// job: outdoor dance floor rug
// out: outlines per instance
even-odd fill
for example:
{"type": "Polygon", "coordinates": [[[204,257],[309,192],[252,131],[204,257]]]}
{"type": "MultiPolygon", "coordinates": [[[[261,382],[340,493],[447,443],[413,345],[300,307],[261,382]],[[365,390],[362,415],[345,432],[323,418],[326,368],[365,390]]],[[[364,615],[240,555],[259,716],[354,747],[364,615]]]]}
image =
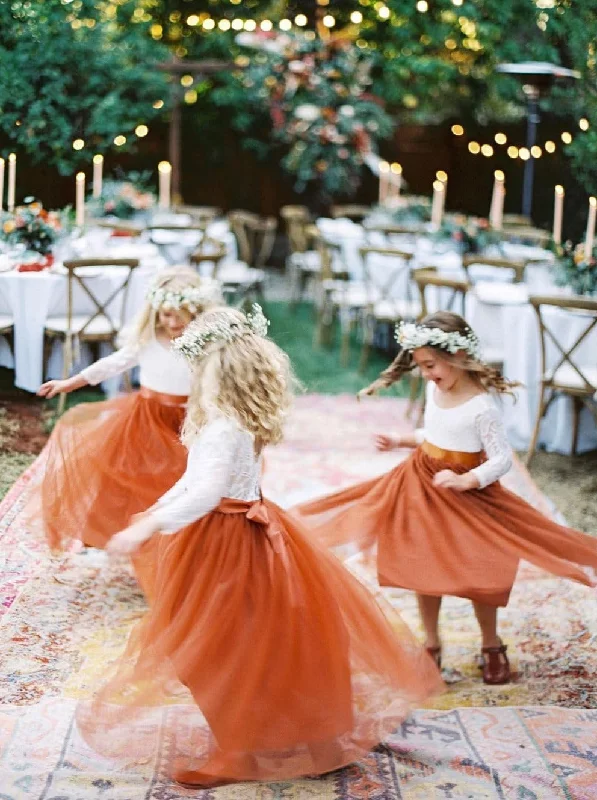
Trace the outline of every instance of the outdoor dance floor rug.
{"type": "MultiPolygon", "coordinates": [[[[74,706],[101,678],[107,663],[119,654],[131,626],[144,610],[143,601],[130,575],[109,565],[103,554],[93,551],[56,560],[23,527],[21,512],[31,471],[14,486],[0,506],[0,800],[177,800],[194,796],[216,800],[392,800],[444,800],[506,798],[521,800],[566,798],[581,800],[597,799],[597,709],[595,683],[597,676],[597,609],[593,590],[553,578],[523,564],[508,608],[501,614],[502,630],[517,677],[506,687],[484,687],[474,660],[479,644],[473,614],[467,601],[449,598],[441,614],[449,690],[428,709],[420,710],[365,761],[324,779],[272,784],[243,784],[202,792],[174,788],[168,779],[167,745],[145,764],[119,771],[89,751],[79,739],[73,722],[74,706]]],[[[285,443],[267,452],[264,492],[284,507],[388,470],[405,454],[376,454],[372,438],[377,431],[406,432],[405,404],[394,399],[377,399],[359,404],[351,397],[300,397],[289,425],[285,443]]],[[[553,512],[519,464],[507,478],[507,485],[546,512],[553,512]]],[[[408,592],[382,590],[417,631],[416,601],[408,592]]],[[[373,587],[374,571],[359,559],[350,566],[373,587]]]]}

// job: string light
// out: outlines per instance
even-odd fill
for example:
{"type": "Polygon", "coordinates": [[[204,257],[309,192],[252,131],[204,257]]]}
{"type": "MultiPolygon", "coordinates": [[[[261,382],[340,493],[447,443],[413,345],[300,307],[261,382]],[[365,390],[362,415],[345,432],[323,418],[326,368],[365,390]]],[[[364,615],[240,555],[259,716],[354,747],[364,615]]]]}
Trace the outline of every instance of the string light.
{"type": "Polygon", "coordinates": [[[568,132],[563,132],[561,135],[561,140],[566,144],[570,144],[572,141],[572,135],[568,132]]]}
{"type": "Polygon", "coordinates": [[[397,163],[398,162],[393,162],[390,166],[390,170],[392,174],[401,175],[403,170],[401,164],[397,163]]]}
{"type": "Polygon", "coordinates": [[[307,17],[303,14],[298,14],[295,18],[295,24],[299,27],[303,27],[307,25],[308,21],[307,17]]]}
{"type": "Polygon", "coordinates": [[[85,144],[84,140],[79,138],[75,140],[74,140],[72,144],[73,149],[78,151],[84,148],[85,144]]]}
{"type": "Polygon", "coordinates": [[[161,109],[164,105],[164,101],[160,99],[160,100],[155,101],[153,104],[153,108],[156,109],[161,109]]]}
{"type": "Polygon", "coordinates": [[[556,149],[555,141],[547,140],[544,145],[546,152],[550,153],[554,153],[556,149]]]}
{"type": "Polygon", "coordinates": [[[202,25],[203,29],[208,30],[213,30],[215,27],[215,22],[212,18],[208,18],[203,21],[202,25]]]}
{"type": "Polygon", "coordinates": [[[193,27],[197,25],[198,25],[199,21],[200,21],[198,16],[194,14],[188,17],[186,21],[187,25],[193,27]]]}
{"type": "Polygon", "coordinates": [[[283,19],[279,22],[279,26],[281,30],[286,31],[290,30],[292,27],[292,22],[288,19],[283,19]]]}
{"type": "Polygon", "coordinates": [[[481,148],[481,152],[485,157],[489,157],[493,156],[494,150],[492,146],[488,144],[484,144],[481,148]]]}
{"type": "Polygon", "coordinates": [[[194,104],[197,100],[198,97],[197,92],[193,89],[189,89],[184,94],[184,100],[186,104],[194,104]]]}
{"type": "Polygon", "coordinates": [[[418,1],[416,5],[417,10],[421,13],[426,13],[428,10],[428,4],[427,0],[418,0],[418,1]]]}
{"type": "Polygon", "coordinates": [[[146,136],[148,134],[149,130],[147,126],[142,124],[138,125],[135,129],[135,133],[137,137],[142,138],[146,136]]]}
{"type": "Polygon", "coordinates": [[[183,75],[180,80],[181,85],[184,87],[189,87],[193,85],[194,80],[192,76],[193,75],[183,75]]]}
{"type": "Polygon", "coordinates": [[[542,155],[542,148],[536,145],[531,148],[531,154],[533,158],[540,158],[542,155]]]}
{"type": "Polygon", "coordinates": [[[262,21],[261,20],[260,26],[261,30],[265,32],[267,32],[271,31],[273,27],[273,23],[270,20],[266,19],[262,21]]]}
{"type": "Polygon", "coordinates": [[[231,26],[231,24],[230,20],[226,19],[222,19],[218,24],[218,28],[222,31],[226,31],[230,30],[231,26]]]}
{"type": "Polygon", "coordinates": [[[126,142],[126,137],[122,135],[119,135],[115,137],[113,141],[116,146],[121,146],[125,144],[126,142]]]}
{"type": "Polygon", "coordinates": [[[257,24],[255,20],[249,19],[244,22],[244,27],[246,31],[251,32],[256,30],[257,24]]]}
{"type": "Polygon", "coordinates": [[[519,152],[519,151],[518,147],[510,145],[507,150],[507,153],[510,158],[514,159],[518,158],[519,152]]]}
{"type": "Polygon", "coordinates": [[[363,16],[361,12],[359,11],[353,11],[350,16],[351,21],[355,24],[360,24],[363,20],[363,16]]]}
{"type": "Polygon", "coordinates": [[[385,20],[389,19],[389,18],[391,14],[390,10],[387,6],[383,5],[381,7],[377,9],[377,13],[380,19],[385,20]]]}
{"type": "Polygon", "coordinates": [[[590,125],[589,121],[585,118],[581,118],[579,121],[579,126],[581,130],[586,131],[589,129],[590,125]]]}
{"type": "Polygon", "coordinates": [[[500,145],[503,145],[507,143],[507,136],[503,133],[499,132],[501,133],[496,133],[494,138],[496,143],[500,145]]]}
{"type": "Polygon", "coordinates": [[[446,183],[448,179],[448,177],[447,173],[443,170],[440,170],[436,172],[436,179],[442,183],[446,183]]]}
{"type": "Polygon", "coordinates": [[[453,5],[459,7],[463,5],[463,0],[452,0],[453,5]]]}
{"type": "Polygon", "coordinates": [[[243,29],[243,24],[244,26],[243,20],[238,18],[236,18],[232,20],[232,29],[236,31],[239,31],[243,29]]]}
{"type": "Polygon", "coordinates": [[[324,16],[322,21],[324,26],[328,28],[332,28],[336,24],[336,20],[333,16],[328,14],[324,16]]]}
{"type": "Polygon", "coordinates": [[[480,153],[481,149],[481,146],[476,141],[472,141],[468,143],[468,148],[471,153],[475,155],[480,153]]]}
{"type": "Polygon", "coordinates": [[[451,132],[456,136],[461,136],[464,134],[464,130],[463,126],[459,124],[456,124],[451,127],[451,132]]]}
{"type": "Polygon", "coordinates": [[[524,161],[529,160],[529,159],[531,155],[529,150],[525,147],[519,149],[519,155],[518,153],[519,158],[523,160],[524,161]]]}

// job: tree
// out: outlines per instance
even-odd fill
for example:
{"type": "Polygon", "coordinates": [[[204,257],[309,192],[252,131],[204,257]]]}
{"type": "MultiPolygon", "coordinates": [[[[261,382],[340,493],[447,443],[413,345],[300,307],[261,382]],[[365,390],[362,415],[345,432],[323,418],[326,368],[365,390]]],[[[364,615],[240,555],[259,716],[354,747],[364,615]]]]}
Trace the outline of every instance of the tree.
{"type": "MultiPolygon", "coordinates": [[[[166,57],[167,50],[148,35],[147,22],[142,20],[124,27],[114,21],[110,3],[81,0],[66,3],[59,0],[11,0],[0,5],[0,130],[15,147],[24,150],[32,161],[51,163],[63,174],[71,173],[79,163],[89,162],[91,154],[106,151],[118,136],[126,137],[124,148],[134,146],[136,126],[149,124],[160,110],[154,106],[165,94],[166,78],[151,66],[166,57]],[[72,149],[76,139],[84,143],[81,149],[72,149]]],[[[129,9],[135,4],[127,2],[129,9]]]]}

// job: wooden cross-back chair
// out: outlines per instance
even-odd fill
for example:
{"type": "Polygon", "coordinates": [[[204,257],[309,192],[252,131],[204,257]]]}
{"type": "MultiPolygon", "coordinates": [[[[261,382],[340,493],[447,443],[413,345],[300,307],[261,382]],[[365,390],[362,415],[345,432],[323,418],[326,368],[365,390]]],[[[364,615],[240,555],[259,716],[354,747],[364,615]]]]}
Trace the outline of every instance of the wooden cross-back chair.
{"type": "MultiPolygon", "coordinates": [[[[67,270],[66,299],[66,314],[47,317],[44,328],[44,376],[52,344],[57,340],[63,340],[63,379],[68,378],[73,367],[75,341],[98,345],[104,341],[116,348],[116,339],[125,322],[126,305],[132,274],[139,264],[139,259],[113,258],[83,258],[64,262],[64,266],[67,270]],[[96,293],[98,289],[93,286],[93,280],[100,276],[94,268],[105,270],[120,269],[123,273],[117,280],[117,284],[109,293],[106,299],[99,298],[96,293]],[[74,308],[74,298],[75,288],[80,289],[84,296],[89,300],[93,310],[77,314],[74,308]],[[114,302],[120,305],[118,312],[114,312],[109,308],[114,302]],[[85,271],[89,268],[93,269],[90,274],[85,271]]],[[[63,412],[67,395],[63,393],[59,397],[58,414],[63,412]]]]}
{"type": "Polygon", "coordinates": [[[420,303],[410,294],[411,264],[414,254],[397,248],[365,246],[358,249],[363,265],[363,272],[366,295],[366,308],[363,321],[364,330],[359,368],[362,373],[367,365],[377,325],[393,326],[401,320],[414,320],[421,314],[420,303]],[[396,292],[396,283],[406,277],[406,293],[400,298],[396,292]],[[372,268],[370,258],[375,256],[383,258],[385,268],[372,268]]]}
{"type": "Polygon", "coordinates": [[[575,454],[577,450],[580,415],[583,406],[587,406],[597,422],[597,409],[593,399],[597,389],[597,357],[593,357],[591,363],[580,363],[576,352],[591,333],[597,329],[597,300],[584,297],[541,296],[537,295],[528,299],[536,314],[539,328],[541,352],[541,375],[539,387],[539,399],[534,427],[525,463],[530,464],[535,452],[542,420],[554,399],[559,396],[570,396],[573,402],[572,453],[575,454]],[[571,345],[562,342],[562,337],[556,335],[551,324],[545,320],[544,308],[559,309],[575,313],[577,319],[586,317],[584,327],[571,345]],[[548,367],[547,351],[549,342],[558,352],[556,364],[548,367]]]}
{"type": "Polygon", "coordinates": [[[552,233],[541,229],[519,225],[508,225],[504,224],[502,230],[503,235],[506,240],[516,241],[537,246],[546,247],[550,244],[552,237],[552,233]]]}
{"type": "Polygon", "coordinates": [[[0,336],[5,338],[10,350],[14,355],[14,319],[12,314],[7,311],[2,313],[0,310],[0,336]]]}
{"type": "Polygon", "coordinates": [[[214,206],[203,206],[185,205],[182,204],[173,206],[173,211],[176,213],[189,215],[193,223],[201,226],[205,229],[212,222],[222,214],[222,210],[214,206]]]}
{"type": "Polygon", "coordinates": [[[144,226],[130,222],[113,220],[97,219],[99,220],[93,220],[93,226],[111,230],[114,234],[134,238],[141,236],[146,229],[144,226]]]}
{"type": "Polygon", "coordinates": [[[344,205],[332,205],[330,209],[330,214],[331,218],[336,219],[345,218],[350,219],[356,222],[360,222],[368,216],[371,212],[371,207],[369,206],[358,204],[346,204],[344,205]]]}
{"type": "Polygon", "coordinates": [[[227,254],[227,249],[225,243],[210,237],[204,234],[196,249],[189,257],[190,263],[196,267],[200,274],[204,274],[202,267],[204,264],[211,265],[211,269],[209,277],[216,278],[220,263],[227,254]]]}
{"type": "Polygon", "coordinates": [[[469,254],[463,255],[463,268],[469,283],[475,283],[471,274],[471,268],[477,266],[486,266],[499,269],[507,270],[512,275],[514,283],[522,283],[524,280],[526,265],[526,261],[521,261],[504,258],[492,257],[486,256],[482,254],[469,254]]]}
{"type": "MultiPolygon", "coordinates": [[[[356,297],[355,290],[359,290],[362,284],[357,285],[350,280],[350,275],[344,263],[343,251],[339,244],[326,239],[314,225],[310,231],[313,241],[313,245],[319,257],[319,268],[314,274],[317,280],[315,292],[316,322],[314,338],[314,346],[329,345],[331,341],[334,322],[339,315],[343,332],[346,315],[350,313],[358,306],[362,299],[356,297]]],[[[343,347],[345,346],[343,333],[343,347]]]]}
{"type": "MultiPolygon", "coordinates": [[[[412,278],[418,289],[420,301],[420,320],[433,311],[441,310],[454,312],[464,317],[466,310],[466,298],[471,286],[468,281],[444,276],[439,273],[436,267],[423,267],[412,271],[412,278]],[[434,292],[434,302],[430,304],[430,293],[434,292]]],[[[423,417],[425,406],[425,397],[422,391],[423,380],[418,370],[414,370],[410,375],[410,383],[409,404],[407,410],[407,417],[411,418],[418,404],[419,409],[417,417],[417,427],[419,427],[423,417]]]]}
{"type": "Polygon", "coordinates": [[[427,267],[414,270],[412,276],[418,288],[421,308],[421,319],[430,313],[429,294],[428,290],[432,288],[437,289],[436,296],[437,302],[433,304],[435,310],[441,310],[452,311],[464,317],[466,309],[466,296],[471,287],[470,283],[466,280],[451,278],[439,274],[436,267],[427,267]]]}
{"type": "Polygon", "coordinates": [[[284,220],[289,244],[290,254],[301,253],[306,252],[309,246],[309,237],[306,231],[307,227],[311,224],[311,215],[307,206],[295,205],[285,205],[280,210],[280,216],[284,220]]]}
{"type": "Polygon", "coordinates": [[[251,212],[240,210],[230,211],[228,215],[230,227],[237,241],[240,259],[250,266],[260,268],[266,264],[273,251],[278,224],[278,220],[273,216],[261,217],[251,212]]]}

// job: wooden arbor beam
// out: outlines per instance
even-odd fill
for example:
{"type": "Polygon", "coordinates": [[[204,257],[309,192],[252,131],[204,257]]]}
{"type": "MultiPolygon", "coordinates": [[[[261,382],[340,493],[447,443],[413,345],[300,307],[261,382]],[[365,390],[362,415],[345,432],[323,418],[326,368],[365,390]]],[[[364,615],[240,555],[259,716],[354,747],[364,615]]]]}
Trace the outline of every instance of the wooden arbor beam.
{"type": "MultiPolygon", "coordinates": [[[[182,97],[178,83],[173,82],[171,90],[171,107],[169,127],[169,140],[168,149],[169,159],[172,169],[171,179],[172,195],[176,203],[181,201],[180,187],[181,183],[181,146],[182,124],[182,97]]],[[[217,59],[194,61],[184,61],[175,56],[168,62],[156,64],[159,70],[169,73],[173,77],[177,77],[183,74],[192,74],[195,78],[241,68],[233,62],[217,59]]]]}

